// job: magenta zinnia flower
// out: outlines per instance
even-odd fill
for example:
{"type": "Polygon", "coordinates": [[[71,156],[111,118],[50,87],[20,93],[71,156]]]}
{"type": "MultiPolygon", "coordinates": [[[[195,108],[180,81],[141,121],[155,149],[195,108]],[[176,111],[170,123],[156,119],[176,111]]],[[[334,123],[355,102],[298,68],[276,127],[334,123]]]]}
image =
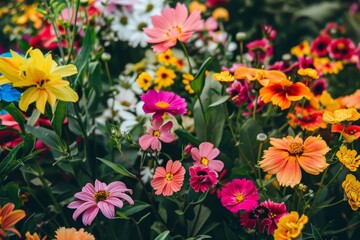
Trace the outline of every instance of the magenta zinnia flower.
{"type": "Polygon", "coordinates": [[[249,180],[245,179],[235,179],[227,184],[222,188],[221,193],[220,199],[223,206],[227,208],[230,211],[235,213],[239,211],[239,210],[243,210],[248,211],[252,209],[257,205],[260,198],[258,194],[258,190],[257,189],[251,180],[249,180]]]}
{"type": "Polygon", "coordinates": [[[76,209],[72,216],[75,221],[79,215],[83,212],[82,220],[84,225],[90,225],[100,210],[105,217],[112,219],[115,215],[115,206],[121,208],[123,207],[123,201],[126,200],[129,204],[133,205],[134,201],[126,192],[132,194],[132,190],[127,188],[125,184],[121,181],[117,181],[113,182],[108,185],[97,180],[96,179],[95,186],[89,182],[83,187],[81,192],[79,192],[74,195],[78,200],[71,202],[67,208],[76,209]]]}
{"type": "Polygon", "coordinates": [[[208,167],[218,172],[219,172],[223,169],[224,165],[224,163],[220,160],[214,160],[214,158],[218,156],[220,152],[217,148],[213,148],[214,146],[212,143],[208,142],[204,142],[199,145],[199,148],[194,147],[191,149],[191,153],[192,157],[195,161],[194,166],[199,166],[197,165],[208,167]]]}
{"type": "Polygon", "coordinates": [[[342,59],[340,60],[349,59],[355,54],[356,47],[354,43],[351,39],[347,38],[339,38],[334,40],[333,40],[328,47],[330,52],[330,57],[337,59],[342,59]]]}
{"type": "Polygon", "coordinates": [[[153,119],[152,123],[152,127],[147,128],[147,133],[141,137],[140,136],[139,143],[142,150],[147,150],[151,145],[151,149],[154,150],[160,151],[161,149],[161,142],[171,143],[174,139],[174,135],[170,133],[171,127],[172,129],[173,123],[170,121],[168,122],[163,125],[163,121],[163,118],[153,119]]]}
{"type": "Polygon", "coordinates": [[[217,183],[217,173],[213,170],[207,167],[204,167],[200,165],[196,166],[194,166],[189,168],[190,176],[190,185],[194,190],[196,192],[204,192],[207,190],[216,183],[217,183]]]}
{"type": "Polygon", "coordinates": [[[165,7],[162,11],[160,16],[158,15],[150,17],[154,28],[144,28],[144,33],[151,38],[146,42],[153,43],[158,43],[152,47],[155,52],[164,52],[170,48],[176,45],[178,39],[181,42],[186,42],[190,39],[194,32],[201,29],[203,25],[203,21],[201,19],[200,11],[196,10],[192,12],[189,17],[187,8],[185,4],[177,3],[176,8],[165,7]]]}
{"type": "Polygon", "coordinates": [[[315,54],[318,57],[322,57],[327,56],[328,52],[328,47],[331,41],[331,39],[330,37],[326,35],[322,35],[313,40],[311,44],[311,52],[315,54]]]}
{"type": "Polygon", "coordinates": [[[145,113],[155,113],[153,116],[154,119],[161,118],[166,113],[170,114],[174,116],[177,114],[183,115],[187,113],[186,104],[185,99],[179,96],[172,92],[166,91],[160,91],[158,92],[154,90],[150,90],[144,94],[142,94],[140,98],[144,101],[143,109],[145,113]]]}

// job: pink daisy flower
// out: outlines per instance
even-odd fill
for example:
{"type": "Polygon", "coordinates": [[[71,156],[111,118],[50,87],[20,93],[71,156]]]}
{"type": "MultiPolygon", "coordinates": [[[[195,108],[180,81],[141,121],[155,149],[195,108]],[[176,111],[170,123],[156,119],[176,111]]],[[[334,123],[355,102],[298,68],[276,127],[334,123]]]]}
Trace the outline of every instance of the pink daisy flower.
{"type": "Polygon", "coordinates": [[[108,185],[96,179],[95,186],[89,182],[83,187],[81,192],[79,192],[74,195],[78,200],[71,202],[67,208],[76,209],[72,216],[75,221],[79,215],[83,212],[82,220],[84,225],[91,225],[91,224],[100,210],[104,216],[110,219],[114,218],[115,214],[115,207],[123,208],[123,201],[126,200],[129,204],[133,205],[134,201],[126,192],[132,194],[132,190],[127,188],[125,184],[121,181],[117,181],[113,182],[108,185]]]}
{"type": "Polygon", "coordinates": [[[240,224],[248,229],[254,228],[258,224],[260,232],[264,232],[266,228],[269,235],[273,234],[274,231],[277,227],[278,222],[281,217],[288,214],[285,203],[276,203],[270,200],[268,200],[261,203],[254,209],[250,211],[246,211],[245,213],[240,215],[240,224]]]}
{"type": "Polygon", "coordinates": [[[152,46],[153,50],[160,53],[164,52],[170,48],[176,45],[178,39],[181,42],[187,42],[191,37],[194,32],[201,29],[203,25],[203,22],[200,15],[200,11],[196,10],[189,15],[187,8],[185,4],[177,3],[176,8],[165,7],[162,11],[160,15],[152,16],[151,19],[154,28],[144,28],[144,33],[151,38],[146,42],[153,43],[157,43],[156,45],[152,46]]]}
{"type": "Polygon", "coordinates": [[[218,172],[219,172],[223,169],[224,165],[224,163],[220,160],[214,160],[214,158],[218,156],[220,152],[216,147],[215,149],[213,144],[209,142],[204,142],[199,145],[199,148],[194,147],[191,149],[191,153],[192,157],[195,161],[194,166],[199,166],[197,165],[208,167],[218,172]]]}
{"type": "Polygon", "coordinates": [[[147,128],[147,133],[139,138],[139,143],[142,150],[147,150],[150,146],[152,150],[160,151],[161,149],[161,142],[171,143],[174,139],[174,135],[170,133],[171,127],[172,129],[173,123],[169,121],[163,125],[163,121],[162,117],[157,119],[153,119],[152,122],[152,126],[147,128]]]}
{"type": "Polygon", "coordinates": [[[257,189],[251,180],[249,180],[245,179],[235,179],[227,184],[222,188],[221,193],[220,199],[223,206],[227,208],[230,211],[235,213],[239,211],[239,210],[243,210],[248,211],[252,209],[257,205],[260,198],[258,194],[258,190],[257,189]]]}
{"type": "Polygon", "coordinates": [[[184,182],[185,168],[182,166],[180,161],[175,161],[169,160],[166,165],[166,168],[160,166],[155,169],[155,173],[153,178],[151,182],[151,186],[156,190],[155,194],[158,195],[170,196],[175,192],[181,191],[180,190],[184,182]]]}
{"type": "Polygon", "coordinates": [[[140,96],[141,100],[144,102],[143,109],[145,113],[155,113],[153,116],[154,119],[161,118],[166,113],[174,116],[177,114],[183,115],[187,113],[186,104],[185,99],[179,96],[172,92],[166,91],[160,91],[158,92],[154,90],[150,90],[140,96]]]}
{"type": "Polygon", "coordinates": [[[194,166],[189,168],[190,176],[190,185],[194,190],[196,192],[204,192],[207,190],[216,183],[217,183],[217,173],[213,170],[207,167],[204,167],[200,165],[196,166],[194,166]]]}

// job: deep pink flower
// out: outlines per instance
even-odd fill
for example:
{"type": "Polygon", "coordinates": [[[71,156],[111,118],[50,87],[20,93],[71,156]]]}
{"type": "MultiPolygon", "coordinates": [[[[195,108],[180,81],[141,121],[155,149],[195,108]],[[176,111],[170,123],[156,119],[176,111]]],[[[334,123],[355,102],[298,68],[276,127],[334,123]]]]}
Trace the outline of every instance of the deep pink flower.
{"type": "Polygon", "coordinates": [[[291,63],[291,61],[276,61],[275,63],[267,67],[267,70],[276,70],[281,71],[286,74],[294,70],[294,69],[299,67],[299,62],[291,63]]]}
{"type": "Polygon", "coordinates": [[[278,220],[283,216],[288,214],[286,209],[286,205],[283,203],[276,203],[270,200],[268,200],[259,204],[257,207],[250,211],[246,211],[246,212],[240,215],[240,224],[248,229],[254,228],[257,224],[261,233],[265,233],[264,232],[267,227],[267,232],[270,236],[274,231],[277,227],[278,220]]]}
{"type": "Polygon", "coordinates": [[[246,81],[238,81],[236,80],[231,83],[230,87],[226,89],[226,92],[230,95],[230,99],[234,102],[236,106],[240,106],[244,103],[250,100],[250,94],[249,92],[251,88],[251,84],[246,81]]]}
{"type": "Polygon", "coordinates": [[[314,62],[313,64],[313,59],[309,57],[300,57],[298,58],[299,68],[304,68],[302,69],[309,68],[314,68],[315,70],[314,62]]]}
{"type": "Polygon", "coordinates": [[[197,165],[208,167],[218,172],[219,172],[223,169],[224,165],[224,163],[220,160],[214,160],[214,158],[218,156],[220,152],[216,147],[215,149],[213,144],[209,142],[204,142],[199,145],[199,149],[195,147],[191,149],[191,155],[195,162],[194,161],[194,166],[199,166],[197,165]]]}
{"type": "Polygon", "coordinates": [[[266,57],[270,57],[273,53],[273,48],[270,44],[269,40],[265,38],[259,40],[255,40],[247,44],[246,47],[248,48],[248,52],[249,56],[253,59],[255,59],[260,62],[264,62],[264,61],[266,57]]]}
{"type": "Polygon", "coordinates": [[[327,79],[323,78],[319,78],[312,83],[310,87],[311,90],[314,95],[314,96],[318,96],[322,94],[322,92],[328,88],[328,84],[327,79]]]}
{"type": "Polygon", "coordinates": [[[191,154],[191,150],[193,147],[193,145],[192,144],[188,144],[184,149],[184,154],[186,155],[190,155],[191,154]]]}
{"type": "Polygon", "coordinates": [[[343,60],[345,59],[349,59],[355,54],[355,50],[356,48],[354,43],[351,39],[347,38],[339,38],[337,39],[332,41],[329,46],[330,57],[343,60]]]}
{"type": "Polygon", "coordinates": [[[228,0],[206,0],[205,4],[209,7],[213,7],[224,4],[230,1],[228,0]]]}
{"type": "Polygon", "coordinates": [[[202,165],[198,165],[189,168],[190,176],[190,185],[194,190],[196,192],[204,192],[207,190],[216,183],[217,183],[217,173],[213,170],[211,168],[200,166],[202,165]]]}
{"type": "Polygon", "coordinates": [[[244,178],[245,179],[235,179],[224,186],[221,191],[221,195],[220,199],[223,206],[227,208],[230,211],[235,213],[241,210],[249,211],[257,206],[259,198],[258,191],[253,182],[244,178]]]}
{"type": "Polygon", "coordinates": [[[331,42],[332,39],[329,36],[325,35],[320,35],[320,36],[313,40],[311,44],[311,52],[315,54],[318,57],[322,57],[327,56],[328,52],[328,47],[331,42]]]}
{"type": "Polygon", "coordinates": [[[269,41],[273,41],[275,38],[277,34],[277,32],[271,25],[265,24],[263,26],[262,24],[262,29],[264,33],[269,41]]]}
{"type": "Polygon", "coordinates": [[[155,113],[153,116],[154,119],[161,118],[166,113],[170,114],[174,116],[177,114],[183,115],[187,113],[186,104],[185,99],[179,96],[172,92],[166,91],[160,91],[158,92],[154,90],[150,90],[140,96],[141,100],[144,101],[143,109],[145,113],[155,113]]]}
{"type": "Polygon", "coordinates": [[[117,181],[113,182],[108,185],[97,180],[96,179],[95,186],[89,182],[83,187],[81,192],[79,192],[74,195],[78,200],[71,202],[67,208],[76,209],[72,216],[75,221],[79,215],[83,212],[82,221],[84,225],[91,225],[91,224],[100,210],[104,216],[110,219],[114,218],[115,214],[115,207],[123,208],[123,201],[126,200],[129,204],[133,205],[134,201],[126,192],[132,194],[132,190],[127,188],[125,184],[121,181],[117,181]]]}
{"type": "MultiPolygon", "coordinates": [[[[252,97],[252,99],[248,105],[246,107],[247,111],[244,110],[242,113],[243,116],[248,116],[252,114],[253,114],[255,105],[255,97],[252,97]]],[[[258,97],[257,99],[256,106],[256,113],[260,112],[266,104],[258,97]]]]}
{"type": "Polygon", "coordinates": [[[153,119],[152,124],[152,126],[147,129],[147,133],[139,138],[139,143],[142,150],[147,150],[150,146],[152,150],[160,151],[161,149],[161,142],[171,143],[174,139],[174,135],[170,133],[171,127],[172,129],[173,123],[169,121],[163,125],[163,121],[162,117],[157,119],[153,119]]]}
{"type": "Polygon", "coordinates": [[[331,35],[344,34],[346,32],[345,28],[341,25],[338,24],[334,22],[328,22],[324,29],[320,31],[320,35],[327,35],[331,36],[331,35]]]}
{"type": "Polygon", "coordinates": [[[146,42],[153,43],[158,43],[152,46],[153,50],[160,53],[163,52],[176,45],[178,39],[181,42],[186,42],[190,39],[194,32],[201,29],[203,25],[203,21],[201,19],[200,10],[194,10],[189,16],[187,8],[185,4],[177,3],[176,8],[165,7],[162,11],[161,15],[157,15],[150,17],[154,28],[144,28],[144,33],[151,38],[146,42]]]}

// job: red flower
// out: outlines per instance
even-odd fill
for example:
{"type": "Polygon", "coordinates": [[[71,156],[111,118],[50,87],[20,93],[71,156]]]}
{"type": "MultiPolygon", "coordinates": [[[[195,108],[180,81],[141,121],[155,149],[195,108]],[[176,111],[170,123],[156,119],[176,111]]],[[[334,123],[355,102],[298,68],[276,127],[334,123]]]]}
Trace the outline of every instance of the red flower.
{"type": "Polygon", "coordinates": [[[319,57],[327,56],[328,52],[327,48],[331,42],[331,38],[329,36],[325,35],[321,36],[320,36],[313,40],[313,41],[311,44],[311,52],[315,54],[318,58],[319,57]]]}
{"type": "Polygon", "coordinates": [[[333,124],[331,128],[331,132],[335,132],[342,133],[342,135],[344,138],[346,142],[350,143],[359,138],[360,136],[360,126],[358,125],[352,125],[345,128],[345,131],[344,129],[344,125],[338,124],[333,124]]]}
{"type": "Polygon", "coordinates": [[[339,59],[349,59],[355,54],[355,50],[356,48],[354,43],[351,39],[347,38],[341,38],[334,40],[330,43],[329,47],[330,55],[332,58],[339,59]]]}
{"type": "Polygon", "coordinates": [[[255,40],[247,44],[246,46],[248,49],[249,50],[248,53],[252,59],[258,59],[256,60],[263,63],[266,57],[270,57],[273,53],[273,48],[270,44],[269,40],[265,38],[259,40],[255,40]]]}

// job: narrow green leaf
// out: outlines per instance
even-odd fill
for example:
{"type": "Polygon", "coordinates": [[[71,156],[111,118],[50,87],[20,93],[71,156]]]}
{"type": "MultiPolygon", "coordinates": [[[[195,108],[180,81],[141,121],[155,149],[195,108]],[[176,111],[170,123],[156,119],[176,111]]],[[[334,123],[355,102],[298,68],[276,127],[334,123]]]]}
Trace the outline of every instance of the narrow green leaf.
{"type": "Polygon", "coordinates": [[[164,240],[169,236],[170,232],[171,231],[167,230],[163,232],[158,235],[154,240],[164,240]]]}
{"type": "Polygon", "coordinates": [[[212,60],[211,56],[210,58],[209,56],[201,66],[197,74],[195,75],[194,80],[191,81],[190,84],[192,88],[198,96],[199,95],[200,95],[204,87],[205,83],[205,73],[206,69],[212,60]]]}
{"type": "Polygon", "coordinates": [[[145,202],[137,200],[135,200],[134,203],[134,205],[130,205],[123,208],[122,211],[122,212],[128,216],[130,216],[139,212],[145,209],[150,207],[151,205],[145,202]]]}
{"type": "Polygon", "coordinates": [[[314,240],[322,240],[322,239],[321,235],[318,231],[313,225],[312,223],[311,225],[312,232],[313,234],[314,240]]]}
{"type": "Polygon", "coordinates": [[[24,131],[24,125],[26,121],[23,115],[15,105],[15,104],[11,102],[12,103],[3,102],[5,101],[0,101],[0,110],[4,109],[5,110],[10,114],[19,125],[23,133],[24,131]]]}
{"type": "Polygon", "coordinates": [[[195,145],[199,145],[201,142],[198,138],[194,136],[187,131],[181,128],[179,128],[175,130],[176,135],[180,138],[180,140],[184,141],[185,143],[189,143],[195,145]]]}
{"type": "Polygon", "coordinates": [[[208,108],[210,108],[215,107],[224,103],[229,99],[229,96],[223,96],[221,97],[216,101],[209,105],[208,108]]]}
{"type": "Polygon", "coordinates": [[[91,36],[92,32],[90,27],[87,27],[86,30],[81,50],[79,54],[75,60],[75,66],[77,67],[78,73],[76,76],[75,82],[77,81],[82,72],[86,66],[88,62],[92,49],[92,41],[91,36]]]}
{"type": "Polygon", "coordinates": [[[136,179],[137,179],[135,175],[131,173],[125,168],[120,164],[117,164],[107,160],[97,157],[98,161],[99,160],[112,169],[117,172],[124,176],[130,177],[136,179]]]}
{"type": "Polygon", "coordinates": [[[23,146],[23,142],[22,142],[19,144],[8,153],[4,159],[0,161],[0,175],[2,180],[3,178],[3,173],[5,178],[6,177],[8,173],[8,169],[10,164],[16,159],[16,156],[18,152],[23,146]]]}
{"type": "Polygon", "coordinates": [[[194,208],[194,213],[195,213],[194,217],[195,218],[190,221],[188,221],[189,226],[188,231],[188,235],[191,236],[197,236],[201,229],[204,225],[210,216],[211,214],[211,210],[207,207],[203,205],[196,205],[194,208]]]}
{"type": "Polygon", "coordinates": [[[60,137],[62,133],[62,128],[67,111],[67,103],[63,101],[58,101],[54,115],[51,121],[51,123],[54,128],[56,134],[60,137]]]}

